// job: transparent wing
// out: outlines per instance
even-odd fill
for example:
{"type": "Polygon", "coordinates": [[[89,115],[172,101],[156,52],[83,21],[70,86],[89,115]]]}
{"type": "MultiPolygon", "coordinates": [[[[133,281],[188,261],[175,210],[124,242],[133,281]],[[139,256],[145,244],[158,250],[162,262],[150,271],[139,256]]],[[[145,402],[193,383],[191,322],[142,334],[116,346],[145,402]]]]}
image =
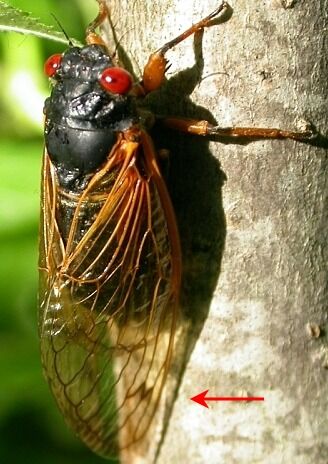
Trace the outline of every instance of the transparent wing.
{"type": "Polygon", "coordinates": [[[170,364],[177,314],[177,301],[180,283],[180,249],[173,211],[163,182],[158,171],[150,140],[146,134],[137,132],[142,142],[132,142],[121,134],[109,157],[106,165],[92,177],[84,191],[79,195],[61,191],[57,185],[55,171],[46,153],[44,158],[40,244],[40,301],[39,324],[42,358],[45,373],[56,400],[67,421],[86,444],[96,452],[107,457],[115,455],[121,450],[141,445],[157,411],[170,364]]]}

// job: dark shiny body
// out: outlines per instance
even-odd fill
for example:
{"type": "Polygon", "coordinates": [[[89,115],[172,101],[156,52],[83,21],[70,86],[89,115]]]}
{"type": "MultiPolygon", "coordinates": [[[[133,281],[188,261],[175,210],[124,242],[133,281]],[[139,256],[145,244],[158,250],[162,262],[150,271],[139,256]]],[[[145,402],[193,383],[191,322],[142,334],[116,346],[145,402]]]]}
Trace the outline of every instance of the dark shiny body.
{"type": "Polygon", "coordinates": [[[103,89],[99,83],[99,77],[104,69],[113,66],[112,61],[104,47],[100,45],[91,45],[83,48],[72,47],[64,53],[60,67],[55,76],[56,84],[53,89],[50,97],[46,100],[44,110],[46,119],[45,124],[45,140],[47,151],[56,168],[60,185],[72,191],[78,191],[85,186],[85,176],[95,171],[105,160],[116,140],[115,133],[129,128],[138,120],[133,100],[130,96],[110,94],[103,89]]]}

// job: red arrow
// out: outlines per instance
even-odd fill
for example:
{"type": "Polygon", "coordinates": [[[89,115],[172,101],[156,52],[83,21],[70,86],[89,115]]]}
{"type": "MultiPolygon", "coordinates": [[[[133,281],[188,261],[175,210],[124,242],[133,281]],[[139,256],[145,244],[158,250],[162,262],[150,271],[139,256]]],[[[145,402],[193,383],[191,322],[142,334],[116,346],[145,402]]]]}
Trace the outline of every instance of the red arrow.
{"type": "Polygon", "coordinates": [[[189,398],[193,401],[207,408],[209,407],[207,404],[208,401],[264,401],[264,397],[206,397],[206,393],[207,394],[209,390],[206,390],[196,396],[189,398]]]}

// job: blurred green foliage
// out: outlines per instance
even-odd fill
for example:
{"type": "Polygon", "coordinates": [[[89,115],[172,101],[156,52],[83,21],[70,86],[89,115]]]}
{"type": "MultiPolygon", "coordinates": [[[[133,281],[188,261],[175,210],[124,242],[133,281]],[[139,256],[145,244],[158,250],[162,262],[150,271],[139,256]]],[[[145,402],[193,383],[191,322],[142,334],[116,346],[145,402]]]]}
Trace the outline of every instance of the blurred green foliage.
{"type": "MultiPolygon", "coordinates": [[[[63,45],[13,33],[3,33],[0,37],[0,250],[0,463],[13,464],[31,463],[36,464],[97,464],[105,461],[89,452],[67,428],[55,405],[41,371],[37,330],[37,257],[40,171],[43,142],[42,137],[42,101],[50,89],[47,80],[43,75],[43,63],[49,55],[63,50],[63,45]]],[[[68,35],[83,42],[85,25],[94,17],[97,7],[95,0],[44,0],[37,2],[30,0],[7,0],[8,4],[29,12],[47,24],[55,24],[52,14],[59,20],[68,35]]]]}

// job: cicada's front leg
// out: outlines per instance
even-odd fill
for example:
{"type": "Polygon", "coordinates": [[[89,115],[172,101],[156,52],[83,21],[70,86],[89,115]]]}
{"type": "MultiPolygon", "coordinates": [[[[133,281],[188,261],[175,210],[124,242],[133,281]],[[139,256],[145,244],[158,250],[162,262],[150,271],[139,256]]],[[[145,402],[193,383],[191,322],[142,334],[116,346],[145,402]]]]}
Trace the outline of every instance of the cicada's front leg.
{"type": "Polygon", "coordinates": [[[222,12],[228,9],[228,5],[227,2],[222,2],[222,4],[207,16],[170,41],[166,43],[156,51],[151,54],[143,72],[143,79],[141,83],[141,86],[145,94],[158,89],[162,84],[164,80],[167,67],[167,61],[165,57],[166,52],[190,36],[211,25],[211,21],[222,12]]]}
{"type": "Polygon", "coordinates": [[[106,45],[103,39],[96,33],[95,34],[95,29],[97,28],[109,17],[105,1],[103,0],[97,0],[99,5],[99,9],[97,17],[91,22],[86,30],[86,41],[88,45],[94,44],[106,46],[106,45]]]}

